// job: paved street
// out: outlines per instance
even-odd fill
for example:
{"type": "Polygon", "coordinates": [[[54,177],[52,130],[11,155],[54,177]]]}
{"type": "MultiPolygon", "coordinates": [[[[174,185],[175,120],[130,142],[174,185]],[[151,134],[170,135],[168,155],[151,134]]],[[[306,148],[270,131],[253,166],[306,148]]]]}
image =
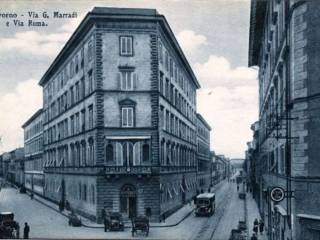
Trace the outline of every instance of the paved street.
{"type": "MultiPolygon", "coordinates": [[[[174,239],[228,239],[230,235],[231,229],[236,228],[239,220],[244,220],[244,201],[239,199],[236,188],[236,184],[230,182],[224,181],[215,189],[216,197],[216,203],[217,209],[215,214],[211,218],[201,217],[195,217],[193,213],[175,227],[166,227],[163,225],[171,225],[176,223],[192,209],[194,205],[187,205],[176,213],[168,218],[165,223],[154,224],[150,231],[149,238],[174,239]]],[[[48,236],[56,238],[127,238],[131,237],[131,228],[126,228],[124,232],[112,232],[105,233],[102,228],[89,228],[83,227],[77,228],[68,226],[66,217],[36,201],[31,199],[28,195],[18,193],[17,189],[9,188],[3,188],[0,193],[0,211],[11,211],[15,213],[15,217],[21,226],[27,221],[31,227],[30,236],[34,238],[43,238],[48,236]]],[[[250,199],[248,209],[252,209],[256,208],[255,202],[250,199]]],[[[255,209],[255,213],[250,215],[250,220],[258,214],[255,209]]],[[[91,223],[92,226],[99,226],[99,225],[91,223]]]]}

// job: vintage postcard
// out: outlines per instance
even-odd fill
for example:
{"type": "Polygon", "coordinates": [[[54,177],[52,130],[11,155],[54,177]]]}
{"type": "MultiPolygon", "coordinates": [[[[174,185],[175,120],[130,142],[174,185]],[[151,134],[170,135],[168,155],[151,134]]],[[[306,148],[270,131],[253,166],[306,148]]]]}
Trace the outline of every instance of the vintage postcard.
{"type": "Polygon", "coordinates": [[[75,239],[128,239],[305,240],[320,240],[320,165],[319,158],[320,140],[320,83],[318,78],[320,71],[320,2],[315,0],[107,0],[87,1],[3,0],[0,4],[0,238],[75,239]]]}

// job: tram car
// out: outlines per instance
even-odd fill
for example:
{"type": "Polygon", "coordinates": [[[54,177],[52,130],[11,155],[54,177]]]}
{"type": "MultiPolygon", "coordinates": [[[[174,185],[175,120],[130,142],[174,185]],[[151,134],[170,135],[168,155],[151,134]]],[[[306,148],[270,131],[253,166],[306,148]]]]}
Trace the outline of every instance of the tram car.
{"type": "Polygon", "coordinates": [[[215,194],[213,193],[203,193],[196,196],[195,203],[196,204],[195,213],[196,216],[211,216],[214,214],[215,210],[215,194]]]}

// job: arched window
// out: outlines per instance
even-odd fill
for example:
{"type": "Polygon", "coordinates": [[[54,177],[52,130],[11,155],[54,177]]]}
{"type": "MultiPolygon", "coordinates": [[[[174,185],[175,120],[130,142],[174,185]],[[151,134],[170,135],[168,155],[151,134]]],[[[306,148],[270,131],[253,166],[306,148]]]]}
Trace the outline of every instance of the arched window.
{"type": "Polygon", "coordinates": [[[150,160],[150,151],[149,144],[143,144],[143,158],[142,158],[144,162],[146,162],[150,160]]]}
{"type": "Polygon", "coordinates": [[[89,140],[88,157],[88,161],[89,165],[92,165],[90,166],[94,165],[94,142],[92,138],[90,138],[89,140]]]}
{"type": "Polygon", "coordinates": [[[114,155],[113,146],[110,142],[106,147],[106,158],[107,162],[112,161],[114,161],[114,155]]]}
{"type": "Polygon", "coordinates": [[[85,166],[86,164],[87,166],[86,151],[86,142],[84,141],[82,141],[81,146],[81,165],[85,166]]]}

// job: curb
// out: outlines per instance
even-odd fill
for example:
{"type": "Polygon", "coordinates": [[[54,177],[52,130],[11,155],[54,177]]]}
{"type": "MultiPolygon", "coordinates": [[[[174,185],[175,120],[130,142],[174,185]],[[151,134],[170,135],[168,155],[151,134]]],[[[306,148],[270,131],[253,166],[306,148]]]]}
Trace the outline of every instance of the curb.
{"type": "MultiPolygon", "coordinates": [[[[178,225],[190,216],[194,211],[194,209],[193,209],[190,211],[183,217],[178,221],[176,223],[167,225],[150,225],[150,228],[159,228],[174,227],[178,225]]],[[[41,196],[37,196],[32,199],[51,209],[58,213],[59,213],[67,218],[68,218],[68,215],[49,205],[37,198],[41,198],[41,196]]],[[[81,226],[88,228],[104,229],[104,226],[92,226],[81,223],[83,224],[81,226]]],[[[221,181],[215,185],[213,191],[215,191],[220,188],[220,187],[224,180],[221,181]]],[[[125,228],[130,228],[132,227],[127,225],[125,228]]],[[[28,192],[27,195],[29,195],[28,192]]]]}

